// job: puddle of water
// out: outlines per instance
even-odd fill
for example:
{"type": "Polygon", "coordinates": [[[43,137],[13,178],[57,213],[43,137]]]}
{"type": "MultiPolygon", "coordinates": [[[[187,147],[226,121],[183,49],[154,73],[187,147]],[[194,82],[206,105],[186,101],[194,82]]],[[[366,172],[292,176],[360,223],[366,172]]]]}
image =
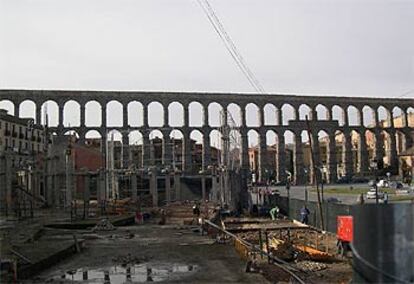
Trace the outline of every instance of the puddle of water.
{"type": "Polygon", "coordinates": [[[79,269],[65,272],[52,276],[53,281],[66,281],[74,283],[102,283],[109,284],[132,283],[157,282],[164,281],[173,278],[179,278],[197,270],[197,265],[169,264],[140,264],[138,265],[132,265],[128,267],[117,266],[113,266],[105,268],[91,269],[79,269]]]}

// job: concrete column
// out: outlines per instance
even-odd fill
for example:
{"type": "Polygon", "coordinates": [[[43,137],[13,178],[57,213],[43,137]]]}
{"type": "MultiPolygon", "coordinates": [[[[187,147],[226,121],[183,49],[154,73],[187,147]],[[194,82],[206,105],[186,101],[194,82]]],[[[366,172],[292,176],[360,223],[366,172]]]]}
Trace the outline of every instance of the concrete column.
{"type": "Polygon", "coordinates": [[[241,125],[242,127],[246,127],[246,122],[245,107],[246,107],[245,105],[241,105],[240,108],[241,125]]]}
{"type": "Polygon", "coordinates": [[[131,196],[133,201],[136,202],[137,202],[137,195],[138,197],[137,190],[137,176],[135,171],[134,171],[131,176],[131,196]]]}
{"type": "Polygon", "coordinates": [[[85,126],[85,105],[82,103],[80,103],[80,125],[81,127],[85,126]]]}
{"type": "Polygon", "coordinates": [[[190,173],[192,172],[192,145],[189,132],[185,133],[184,134],[183,140],[184,144],[184,166],[185,172],[190,173]]]}
{"type": "Polygon", "coordinates": [[[204,131],[203,136],[203,158],[202,156],[203,164],[203,170],[206,170],[211,163],[211,153],[210,138],[208,133],[204,131]]]}
{"type": "Polygon", "coordinates": [[[344,135],[345,143],[344,147],[345,147],[344,151],[345,171],[345,175],[347,176],[351,176],[354,174],[353,171],[353,164],[352,147],[351,134],[349,130],[345,131],[344,130],[344,135]]]}
{"type": "Polygon", "coordinates": [[[336,148],[336,144],[335,133],[334,132],[330,134],[329,135],[329,140],[328,157],[328,161],[329,179],[329,183],[335,183],[337,180],[337,163],[336,148]]]}
{"type": "Polygon", "coordinates": [[[285,171],[286,169],[286,159],[285,144],[285,140],[284,135],[280,135],[278,136],[277,153],[277,180],[280,181],[284,181],[286,177],[285,171]]]}
{"type": "Polygon", "coordinates": [[[165,193],[166,203],[169,204],[170,204],[171,200],[171,187],[170,178],[170,174],[168,171],[165,175],[165,193]]]}
{"type": "Polygon", "coordinates": [[[152,196],[152,203],[153,207],[158,207],[158,190],[157,177],[156,173],[150,173],[150,192],[152,196]]]}
{"type": "Polygon", "coordinates": [[[99,173],[97,187],[97,199],[98,205],[100,205],[102,201],[106,199],[105,186],[105,176],[104,171],[100,171],[99,173]]]}
{"type": "Polygon", "coordinates": [[[292,173],[294,182],[296,185],[305,183],[304,182],[304,178],[303,171],[304,167],[303,154],[301,136],[300,134],[295,134],[295,146],[293,155],[294,157],[294,173],[292,173]]]}
{"type": "Polygon", "coordinates": [[[174,176],[174,186],[175,196],[175,200],[180,201],[182,197],[181,196],[181,186],[180,175],[179,173],[175,173],[174,176]]]}
{"type": "Polygon", "coordinates": [[[259,180],[261,181],[265,181],[266,177],[267,161],[267,154],[266,135],[263,133],[261,133],[259,137],[260,141],[259,142],[259,166],[258,164],[259,170],[259,180]]]}
{"type": "Polygon", "coordinates": [[[369,155],[367,147],[366,138],[364,131],[361,135],[360,133],[359,154],[358,152],[359,157],[359,161],[360,163],[359,168],[360,174],[365,175],[363,174],[368,174],[369,170],[369,155]]]}
{"type": "Polygon", "coordinates": [[[243,169],[250,169],[249,159],[248,146],[248,141],[247,128],[242,128],[240,129],[241,139],[241,145],[242,149],[241,164],[243,169]]]}
{"type": "Polygon", "coordinates": [[[13,164],[10,156],[6,154],[5,157],[5,187],[6,207],[6,213],[9,214],[12,212],[12,178],[14,170],[13,164]]]}

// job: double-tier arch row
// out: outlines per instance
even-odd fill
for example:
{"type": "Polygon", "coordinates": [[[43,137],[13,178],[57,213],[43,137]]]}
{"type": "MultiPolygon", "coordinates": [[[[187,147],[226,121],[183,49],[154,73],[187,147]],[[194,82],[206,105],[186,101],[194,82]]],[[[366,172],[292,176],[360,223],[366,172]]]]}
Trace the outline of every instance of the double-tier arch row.
{"type": "MultiPolygon", "coordinates": [[[[229,93],[144,92],[84,91],[34,90],[0,90],[0,108],[4,108],[16,116],[33,118],[36,123],[47,124],[59,137],[69,133],[76,133],[80,143],[85,143],[86,138],[99,136],[104,141],[113,137],[120,140],[125,145],[140,143],[143,149],[141,165],[146,166],[147,161],[151,161],[150,153],[145,146],[151,144],[151,140],[158,138],[163,142],[161,163],[166,163],[172,155],[174,143],[178,139],[182,140],[181,166],[184,172],[203,170],[213,163],[217,163],[221,159],[213,157],[212,146],[217,146],[222,124],[231,124],[240,141],[239,158],[238,162],[242,168],[251,168],[249,149],[255,146],[258,152],[256,169],[260,180],[266,176],[265,172],[274,171],[278,180],[284,180],[287,173],[291,173],[295,184],[305,183],[304,162],[307,158],[303,145],[311,139],[316,157],[315,161],[319,166],[324,164],[328,181],[333,182],[341,175],[351,175],[368,171],[371,161],[385,161],[392,168],[398,168],[398,154],[413,145],[414,113],[414,101],[410,99],[395,99],[352,97],[281,95],[261,95],[229,93]],[[193,157],[192,140],[196,139],[202,146],[197,159],[193,157]],[[275,155],[275,163],[269,163],[269,152],[275,155]],[[311,138],[306,132],[311,129],[311,138]],[[322,160],[320,151],[324,151],[322,160]]],[[[311,166],[309,180],[314,174],[311,166]]]]}

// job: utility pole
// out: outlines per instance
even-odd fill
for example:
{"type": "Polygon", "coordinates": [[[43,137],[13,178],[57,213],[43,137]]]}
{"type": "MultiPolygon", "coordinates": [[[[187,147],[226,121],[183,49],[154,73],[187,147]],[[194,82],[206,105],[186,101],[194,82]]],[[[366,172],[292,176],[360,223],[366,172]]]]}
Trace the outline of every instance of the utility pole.
{"type": "Polygon", "coordinates": [[[308,135],[310,146],[311,155],[313,171],[315,173],[314,175],[316,186],[318,202],[318,205],[321,223],[322,230],[324,230],[325,229],[324,222],[322,205],[321,201],[321,197],[319,189],[319,181],[317,171],[318,169],[316,164],[315,163],[315,158],[313,150],[312,135],[312,134],[307,114],[306,117],[306,122],[308,135]]]}

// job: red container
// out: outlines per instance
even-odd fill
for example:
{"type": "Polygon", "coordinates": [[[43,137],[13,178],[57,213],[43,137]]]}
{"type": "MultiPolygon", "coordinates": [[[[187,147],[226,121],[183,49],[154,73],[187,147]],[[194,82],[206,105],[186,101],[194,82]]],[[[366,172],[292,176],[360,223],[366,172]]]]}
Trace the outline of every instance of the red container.
{"type": "Polygon", "coordinates": [[[353,220],[352,216],[337,216],[337,239],[341,241],[352,242],[353,238],[353,220]]]}

